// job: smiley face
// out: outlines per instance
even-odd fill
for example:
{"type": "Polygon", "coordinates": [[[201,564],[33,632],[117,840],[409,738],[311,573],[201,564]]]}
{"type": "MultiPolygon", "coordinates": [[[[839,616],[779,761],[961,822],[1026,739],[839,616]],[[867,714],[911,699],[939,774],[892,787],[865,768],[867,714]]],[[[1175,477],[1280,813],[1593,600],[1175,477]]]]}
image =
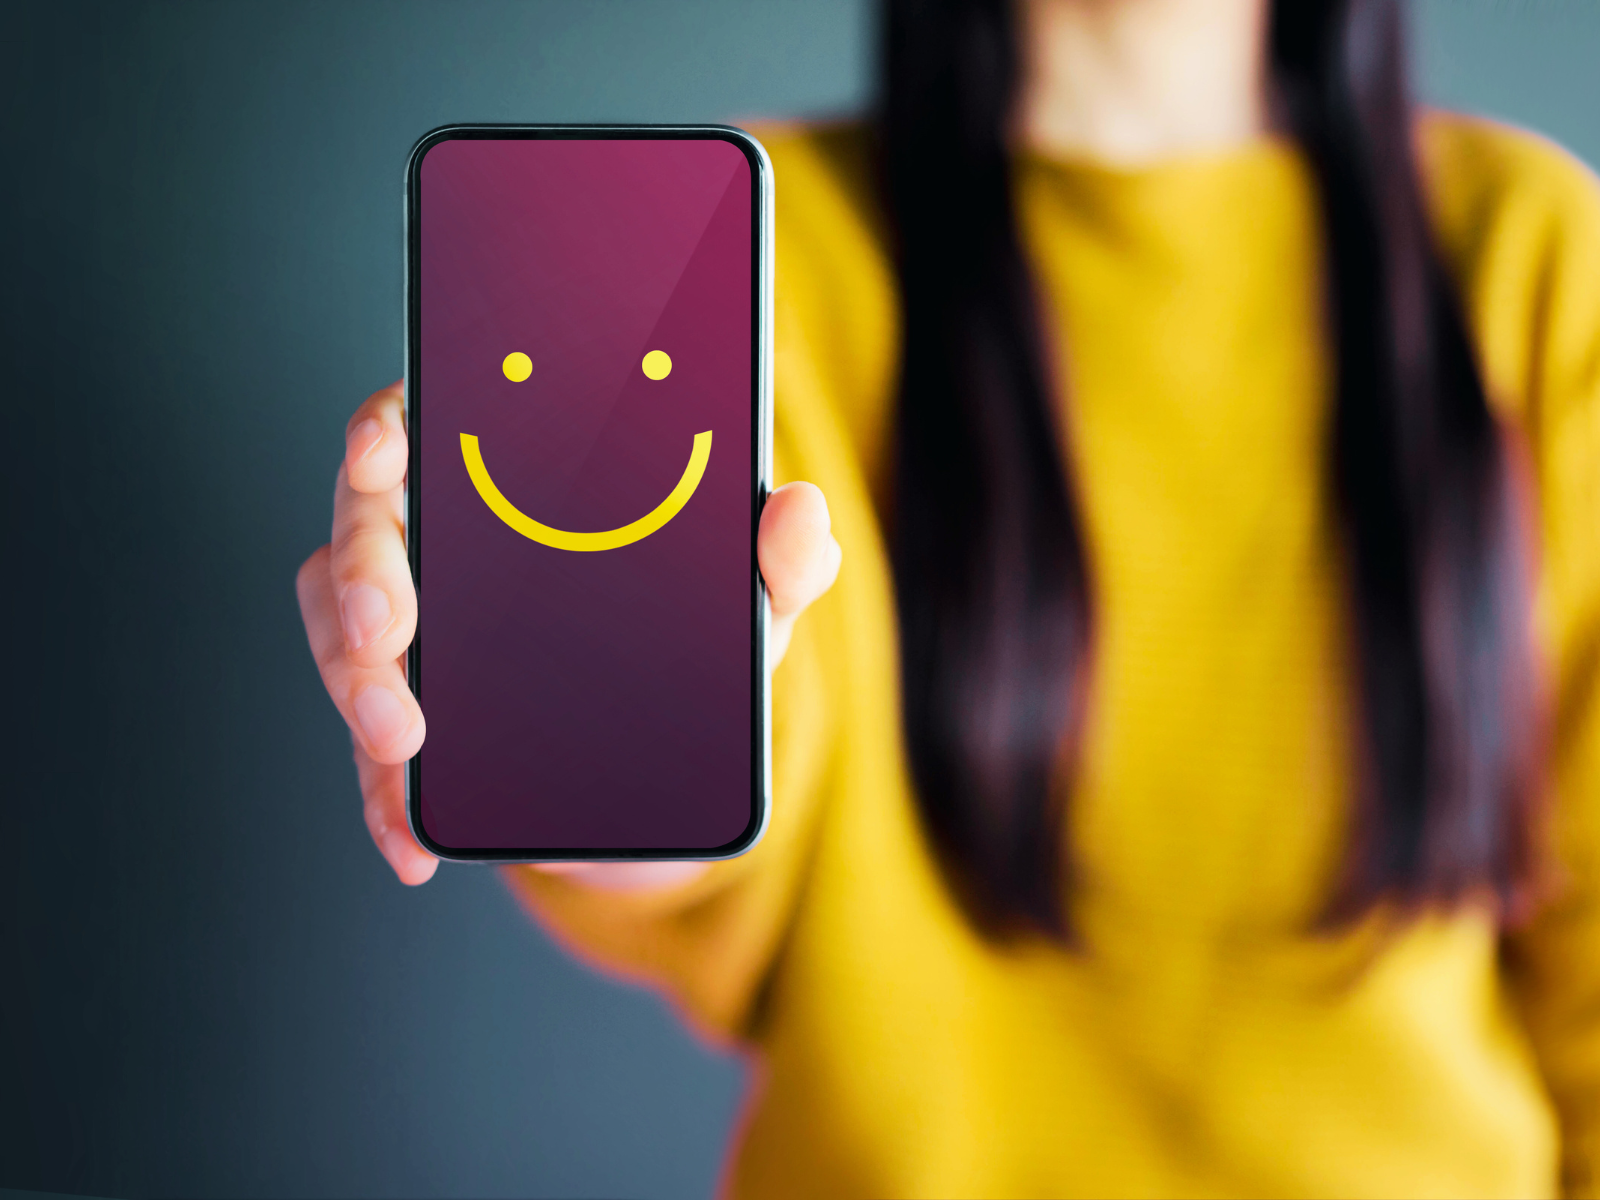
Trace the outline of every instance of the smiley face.
{"type": "MultiPolygon", "coordinates": [[[[523,513],[502,494],[486,468],[476,435],[459,434],[463,459],[470,479],[483,501],[506,525],[531,540],[556,549],[588,552],[610,550],[635,543],[664,527],[683,509],[698,488],[709,461],[713,431],[695,433],[689,460],[677,484],[657,506],[639,519],[614,529],[592,532],[579,532],[557,529],[539,522],[523,513]]],[[[666,378],[673,366],[669,356],[659,349],[646,353],[640,367],[646,377],[656,382],[666,378]]],[[[514,383],[527,381],[533,371],[530,358],[521,352],[513,352],[504,358],[501,372],[514,383]]]]}

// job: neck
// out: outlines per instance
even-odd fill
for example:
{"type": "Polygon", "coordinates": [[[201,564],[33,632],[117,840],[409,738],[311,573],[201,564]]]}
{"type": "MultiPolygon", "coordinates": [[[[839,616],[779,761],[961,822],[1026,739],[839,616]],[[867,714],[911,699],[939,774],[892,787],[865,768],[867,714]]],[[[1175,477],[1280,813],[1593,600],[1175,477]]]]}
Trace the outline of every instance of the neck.
{"type": "Polygon", "coordinates": [[[1017,0],[1024,77],[1017,109],[1017,133],[1022,144],[1048,154],[1089,158],[1115,165],[1138,166],[1166,158],[1227,148],[1258,137],[1267,130],[1266,41],[1269,0],[1017,0]]]}

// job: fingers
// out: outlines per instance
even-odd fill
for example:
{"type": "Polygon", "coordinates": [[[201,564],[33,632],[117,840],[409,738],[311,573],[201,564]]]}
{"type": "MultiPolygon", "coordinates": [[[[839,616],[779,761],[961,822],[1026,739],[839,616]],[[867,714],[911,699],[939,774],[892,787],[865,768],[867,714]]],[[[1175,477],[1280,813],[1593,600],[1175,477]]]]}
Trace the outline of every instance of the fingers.
{"type": "Polygon", "coordinates": [[[407,452],[403,416],[403,384],[397,383],[376,393],[360,406],[348,425],[346,456],[336,486],[331,566],[333,595],[336,601],[346,652],[359,666],[376,668],[399,657],[412,638],[416,617],[416,600],[406,556],[401,507],[407,452]]]}
{"type": "Polygon", "coordinates": [[[345,469],[351,487],[358,492],[369,493],[386,492],[401,486],[405,477],[408,455],[404,416],[404,386],[401,380],[371,395],[357,410],[347,425],[345,469]]]}
{"type": "Polygon", "coordinates": [[[357,743],[354,753],[364,804],[364,817],[374,842],[401,882],[413,887],[425,882],[436,872],[438,860],[420,847],[411,834],[405,809],[404,765],[375,762],[357,743]]]}
{"type": "Polygon", "coordinates": [[[785,654],[796,617],[831,587],[837,576],[842,558],[841,548],[831,534],[831,521],[822,491],[810,483],[790,483],[772,493],[763,509],[757,544],[759,564],[768,590],[772,611],[770,635],[772,661],[775,666],[785,654]]]}
{"type": "Polygon", "coordinates": [[[548,874],[564,876],[572,881],[600,891],[627,892],[657,891],[685,885],[700,878],[710,867],[711,863],[688,861],[585,863],[581,862],[536,864],[535,869],[548,874]]]}
{"type": "Polygon", "coordinates": [[[303,565],[297,578],[297,593],[312,652],[326,688],[351,730],[368,829],[381,853],[403,883],[417,886],[433,876],[438,862],[411,837],[405,811],[403,763],[419,750],[425,734],[424,721],[398,661],[415,630],[416,606],[403,535],[401,498],[407,463],[402,384],[397,383],[374,394],[357,411],[346,428],[346,456],[336,486],[333,543],[317,551],[303,565]]]}
{"type": "Polygon", "coordinates": [[[345,653],[359,666],[376,667],[396,661],[412,640],[416,621],[416,600],[398,507],[399,488],[382,493],[360,492],[349,485],[346,468],[341,468],[336,485],[333,531],[329,568],[345,653]]]}
{"type": "Polygon", "coordinates": [[[376,762],[390,764],[405,762],[421,747],[425,732],[423,716],[406,682],[398,661],[393,659],[371,666],[358,663],[346,652],[343,628],[330,571],[330,547],[322,547],[307,560],[297,576],[297,593],[312,652],[329,694],[355,736],[358,745],[376,762]]]}
{"type": "Polygon", "coordinates": [[[767,585],[774,617],[795,616],[829,588],[837,574],[841,550],[831,535],[831,520],[823,493],[813,484],[798,482],[785,485],[771,494],[762,513],[757,546],[760,566],[767,585]]]}

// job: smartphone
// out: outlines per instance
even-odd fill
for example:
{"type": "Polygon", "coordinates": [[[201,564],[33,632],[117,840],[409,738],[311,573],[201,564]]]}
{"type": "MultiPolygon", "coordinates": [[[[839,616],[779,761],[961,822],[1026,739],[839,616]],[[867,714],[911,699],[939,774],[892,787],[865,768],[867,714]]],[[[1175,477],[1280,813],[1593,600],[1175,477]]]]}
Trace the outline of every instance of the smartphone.
{"type": "Polygon", "coordinates": [[[767,600],[755,557],[757,522],[770,485],[772,169],[764,149],[746,132],[723,126],[450,126],[427,133],[413,149],[406,172],[407,408],[410,454],[405,507],[407,541],[420,613],[406,668],[427,720],[426,744],[407,768],[408,813],[417,841],[443,859],[509,861],[715,859],[742,854],[762,836],[770,808],[767,600]]]}

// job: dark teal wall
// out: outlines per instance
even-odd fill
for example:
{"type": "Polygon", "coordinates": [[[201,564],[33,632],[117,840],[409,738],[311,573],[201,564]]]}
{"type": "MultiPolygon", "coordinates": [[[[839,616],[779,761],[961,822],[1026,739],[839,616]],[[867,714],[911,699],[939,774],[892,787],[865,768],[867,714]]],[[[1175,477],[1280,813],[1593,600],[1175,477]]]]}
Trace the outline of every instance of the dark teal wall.
{"type": "MultiPolygon", "coordinates": [[[[450,866],[419,892],[396,886],[366,840],[344,734],[315,680],[290,586],[299,560],[327,536],[330,483],[350,407],[400,372],[400,172],[407,149],[421,131],[449,120],[702,120],[853,110],[864,100],[870,29],[863,4],[804,0],[632,3],[583,1],[516,4],[10,4],[0,18],[5,167],[0,173],[0,396],[6,627],[0,882],[0,1186],[118,1195],[311,1196],[698,1196],[710,1190],[743,1075],[737,1062],[697,1047],[656,1000],[599,979],[563,958],[518,912],[489,872],[450,866]]],[[[1433,2],[1422,8],[1421,58],[1430,95],[1539,126],[1600,161],[1600,4],[1433,2]]]]}
{"type": "Polygon", "coordinates": [[[1415,44],[1420,89],[1426,100],[1508,120],[1554,137],[1594,166],[1600,162],[1600,4],[1592,0],[1422,0],[1416,5],[1415,44]]]}

